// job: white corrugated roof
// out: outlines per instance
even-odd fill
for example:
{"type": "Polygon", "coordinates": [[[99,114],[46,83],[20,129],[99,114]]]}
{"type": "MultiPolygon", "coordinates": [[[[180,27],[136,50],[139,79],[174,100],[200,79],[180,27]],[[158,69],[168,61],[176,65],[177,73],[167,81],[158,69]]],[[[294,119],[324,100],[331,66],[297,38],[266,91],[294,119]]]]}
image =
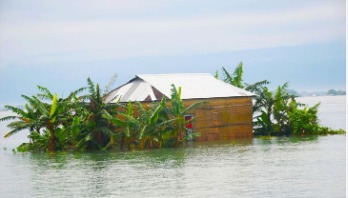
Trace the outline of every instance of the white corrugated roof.
{"type": "Polygon", "coordinates": [[[149,101],[161,99],[158,97],[163,95],[169,98],[171,97],[171,85],[174,84],[177,88],[180,86],[182,90],[182,99],[209,98],[226,97],[230,97],[253,96],[254,94],[245,90],[238,88],[216,79],[211,74],[205,73],[186,73],[182,74],[140,74],[126,84],[110,92],[105,102],[115,102],[119,100],[120,102],[137,101],[149,101]],[[155,97],[157,92],[157,98],[155,97]]]}

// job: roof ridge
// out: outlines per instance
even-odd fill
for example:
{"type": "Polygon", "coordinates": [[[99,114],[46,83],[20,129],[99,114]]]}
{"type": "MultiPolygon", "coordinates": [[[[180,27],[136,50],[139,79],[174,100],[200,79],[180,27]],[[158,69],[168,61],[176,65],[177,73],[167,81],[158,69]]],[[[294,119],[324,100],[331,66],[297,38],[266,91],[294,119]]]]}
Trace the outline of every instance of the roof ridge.
{"type": "MultiPolygon", "coordinates": [[[[161,93],[168,98],[172,97],[170,96],[169,96],[156,88],[156,86],[150,82],[149,82],[143,78],[138,75],[140,74],[136,75],[136,76],[133,80],[138,78],[147,83],[152,87],[153,87],[161,93]]],[[[139,75],[144,75],[142,74],[141,74],[139,75]]]]}
{"type": "Polygon", "coordinates": [[[208,75],[213,76],[209,73],[163,73],[159,74],[136,74],[136,77],[139,77],[143,75],[149,76],[150,75],[154,76],[167,75],[208,75]]]}

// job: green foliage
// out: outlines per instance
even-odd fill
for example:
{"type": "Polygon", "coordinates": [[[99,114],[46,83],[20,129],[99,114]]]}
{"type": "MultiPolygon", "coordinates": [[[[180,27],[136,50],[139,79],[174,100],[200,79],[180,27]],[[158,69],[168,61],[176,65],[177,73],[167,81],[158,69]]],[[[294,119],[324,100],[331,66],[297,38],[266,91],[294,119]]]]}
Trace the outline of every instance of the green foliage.
{"type": "MultiPolygon", "coordinates": [[[[186,120],[185,117],[194,109],[206,103],[199,102],[186,107],[181,98],[181,87],[176,87],[172,85],[170,102],[164,96],[161,101],[148,104],[142,104],[138,102],[125,104],[113,104],[103,102],[106,95],[102,93],[99,86],[88,77],[87,86],[73,91],[67,98],[59,98],[57,94],[53,94],[46,87],[38,86],[39,94],[30,97],[22,94],[27,103],[23,109],[7,105],[5,107],[17,115],[0,118],[0,122],[11,121],[8,125],[10,131],[5,134],[5,139],[23,130],[29,130],[30,143],[23,144],[16,149],[20,151],[36,151],[79,150],[97,150],[114,149],[118,146],[121,150],[146,149],[181,146],[185,141],[196,138],[200,133],[186,134],[186,125],[195,119],[186,120]]],[[[269,82],[265,80],[251,84],[243,84],[243,64],[240,63],[233,73],[229,73],[226,69],[222,68],[224,81],[233,85],[255,93],[253,109],[254,115],[254,134],[259,136],[284,135],[306,135],[345,134],[344,130],[334,130],[319,125],[317,116],[319,104],[312,107],[305,106],[297,102],[294,95],[289,94],[288,83],[278,87],[273,93],[268,87],[269,82]]],[[[108,85],[105,90],[109,90],[111,85],[108,85]]],[[[218,71],[214,77],[219,77],[218,71]]]]}
{"type": "MultiPolygon", "coordinates": [[[[171,109],[169,109],[169,114],[172,118],[174,121],[172,126],[174,131],[174,135],[176,139],[174,142],[175,145],[181,145],[186,139],[186,135],[185,137],[186,131],[186,126],[188,123],[194,121],[192,120],[186,120],[185,117],[189,112],[198,107],[206,103],[207,102],[200,102],[194,103],[189,106],[186,109],[181,98],[181,87],[177,87],[179,88],[177,90],[174,84],[172,87],[171,92],[172,90],[171,99],[171,109]]],[[[192,138],[199,135],[200,134],[192,134],[192,138]]]]}
{"type": "MultiPolygon", "coordinates": [[[[345,134],[345,130],[333,130],[327,127],[323,127],[319,125],[317,116],[319,104],[312,107],[306,106],[297,102],[295,98],[295,92],[288,88],[288,83],[278,87],[273,93],[267,86],[271,83],[269,81],[265,80],[251,84],[242,84],[243,66],[241,62],[235,69],[234,73],[230,73],[222,66],[223,77],[223,81],[232,85],[239,87],[256,94],[253,104],[254,120],[254,135],[259,136],[271,136],[294,135],[314,135],[337,134],[345,134]]],[[[334,95],[338,92],[334,90],[330,90],[330,94],[334,95]]],[[[218,72],[216,72],[214,77],[218,78],[218,72]]]]}
{"type": "Polygon", "coordinates": [[[345,135],[346,133],[347,132],[343,129],[341,129],[335,130],[328,127],[319,127],[317,131],[317,134],[322,135],[334,135],[338,134],[345,135]]]}
{"type": "MultiPolygon", "coordinates": [[[[167,102],[164,96],[161,101],[147,105],[129,102],[125,107],[123,104],[112,104],[104,102],[105,94],[102,94],[98,84],[95,84],[89,77],[87,80],[87,87],[80,88],[73,92],[66,98],[59,98],[57,94],[53,94],[46,87],[38,86],[39,94],[30,97],[23,95],[22,96],[27,102],[24,110],[11,106],[5,106],[17,115],[0,118],[0,121],[12,121],[8,126],[11,130],[3,137],[8,137],[22,130],[29,130],[29,135],[30,143],[21,144],[16,151],[49,151],[51,152],[61,150],[97,150],[114,149],[117,145],[123,150],[160,148],[180,145],[185,140],[189,138],[185,137],[186,124],[194,120],[185,121],[185,114],[197,107],[199,103],[189,106],[186,109],[181,99],[181,88],[176,89],[173,84],[172,93],[171,105],[167,107],[167,102]],[[86,89],[88,92],[81,95],[86,89]]],[[[199,134],[193,134],[189,136],[194,136],[199,134]]]]}
{"type": "Polygon", "coordinates": [[[218,70],[216,70],[214,76],[216,79],[219,79],[219,74],[218,70]]]}
{"type": "Polygon", "coordinates": [[[289,127],[289,118],[288,114],[289,106],[290,99],[294,99],[294,97],[288,94],[286,90],[288,87],[288,83],[283,84],[285,85],[279,86],[278,87],[274,95],[273,114],[274,119],[275,123],[273,128],[275,133],[279,135],[288,135],[290,134],[289,127]]]}
{"type": "MultiPolygon", "coordinates": [[[[244,88],[243,81],[242,76],[243,78],[243,64],[242,62],[238,64],[238,65],[235,69],[233,73],[229,73],[225,67],[222,67],[223,81],[232,85],[240,88],[244,88]]],[[[214,77],[218,79],[219,75],[219,74],[217,70],[214,77]]]]}
{"type": "Polygon", "coordinates": [[[254,135],[265,135],[267,136],[272,135],[278,136],[287,135],[301,135],[318,134],[319,125],[318,122],[317,115],[319,104],[312,107],[307,107],[301,104],[296,101],[295,96],[291,95],[287,92],[288,82],[283,85],[278,87],[274,93],[269,91],[268,88],[262,86],[254,90],[257,95],[255,100],[254,111],[257,116],[255,117],[256,121],[254,123],[254,135]]]}
{"type": "Polygon", "coordinates": [[[272,122],[269,115],[265,111],[261,111],[261,115],[257,116],[256,118],[256,122],[254,122],[254,126],[255,126],[254,130],[254,134],[257,135],[265,136],[269,136],[274,133],[273,132],[272,122]]]}
{"type": "Polygon", "coordinates": [[[318,133],[320,128],[318,122],[317,114],[319,105],[321,105],[319,103],[312,107],[308,108],[309,107],[305,107],[302,109],[298,108],[298,102],[297,104],[294,100],[290,103],[289,107],[289,111],[288,114],[289,118],[291,133],[295,135],[302,135],[304,134],[309,135],[318,133]]]}
{"type": "MultiPolygon", "coordinates": [[[[68,137],[66,137],[66,128],[70,126],[73,115],[72,114],[73,107],[77,100],[73,99],[74,93],[73,93],[67,98],[58,98],[58,94],[52,94],[46,87],[38,86],[40,93],[34,96],[30,97],[23,95],[22,96],[27,102],[24,110],[9,106],[7,107],[18,115],[15,116],[2,118],[1,121],[12,119],[17,119],[7,126],[12,130],[3,137],[8,137],[21,130],[28,129],[30,133],[29,138],[31,142],[29,146],[24,146],[33,150],[48,150],[53,151],[65,148],[68,141],[68,137]]],[[[76,93],[83,89],[79,89],[76,93]]]]}

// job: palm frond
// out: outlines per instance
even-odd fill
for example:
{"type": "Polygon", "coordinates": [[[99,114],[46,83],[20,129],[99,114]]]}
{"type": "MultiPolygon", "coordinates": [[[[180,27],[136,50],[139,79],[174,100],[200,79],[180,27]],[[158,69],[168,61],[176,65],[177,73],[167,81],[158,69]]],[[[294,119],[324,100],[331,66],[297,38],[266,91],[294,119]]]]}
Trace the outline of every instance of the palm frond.
{"type": "Polygon", "coordinates": [[[133,106],[131,102],[129,101],[127,105],[127,115],[133,115],[134,111],[133,110],[133,106]]]}
{"type": "Polygon", "coordinates": [[[97,82],[96,87],[96,99],[98,102],[98,103],[102,102],[101,99],[102,101],[101,96],[101,94],[99,85],[97,82]]]}
{"type": "Polygon", "coordinates": [[[208,103],[207,101],[202,101],[192,104],[183,111],[183,114],[185,114],[198,107],[204,105],[208,103]]]}
{"type": "Polygon", "coordinates": [[[12,129],[14,129],[4,135],[3,137],[6,138],[11,136],[17,133],[18,132],[29,128],[28,124],[24,123],[20,121],[15,121],[17,122],[13,122],[8,125],[7,126],[12,129]]]}
{"type": "Polygon", "coordinates": [[[82,87],[70,93],[70,96],[69,94],[68,99],[70,99],[77,96],[77,95],[81,93],[87,89],[87,87],[82,87]]]}
{"type": "Polygon", "coordinates": [[[244,88],[248,91],[255,92],[260,93],[258,92],[262,92],[262,90],[261,90],[263,86],[268,85],[270,82],[267,80],[262,80],[264,81],[260,81],[250,85],[248,84],[246,84],[246,88],[244,88]]]}
{"type": "Polygon", "coordinates": [[[230,74],[225,68],[226,67],[222,67],[222,70],[224,77],[223,81],[230,84],[233,84],[233,78],[230,74]]]}
{"type": "Polygon", "coordinates": [[[139,139],[142,139],[145,133],[147,126],[148,125],[144,125],[142,129],[140,130],[139,135],[139,139]]]}
{"type": "Polygon", "coordinates": [[[41,112],[41,114],[45,116],[49,116],[49,112],[48,108],[50,108],[50,105],[49,105],[45,103],[44,103],[38,99],[34,96],[33,97],[33,101],[35,104],[35,106],[34,106],[37,110],[41,112]]]}
{"type": "Polygon", "coordinates": [[[37,98],[33,97],[30,97],[25,95],[21,95],[21,97],[25,99],[30,105],[31,107],[36,108],[38,102],[37,98]]]}
{"type": "Polygon", "coordinates": [[[145,114],[146,110],[143,106],[139,101],[136,101],[137,107],[138,105],[140,112],[141,110],[141,114],[145,114]]]}
{"type": "Polygon", "coordinates": [[[23,110],[19,108],[13,106],[7,105],[5,105],[5,109],[6,108],[10,110],[20,116],[25,117],[26,117],[27,114],[28,113],[23,110]]]}
{"type": "Polygon", "coordinates": [[[219,73],[217,69],[214,74],[214,77],[217,79],[219,79],[219,73]]]}
{"type": "Polygon", "coordinates": [[[28,104],[25,104],[25,108],[27,112],[27,115],[31,117],[35,115],[35,109],[34,108],[30,108],[28,104]]]}
{"type": "Polygon", "coordinates": [[[7,138],[13,135],[22,130],[24,129],[15,129],[7,133],[2,137],[7,138]]]}
{"type": "Polygon", "coordinates": [[[167,120],[160,122],[162,123],[159,123],[158,127],[165,125],[166,125],[175,121],[179,119],[178,118],[174,118],[172,119],[167,120]]]}
{"type": "Polygon", "coordinates": [[[178,90],[177,90],[175,85],[173,84],[171,84],[171,88],[172,86],[171,91],[171,96],[172,100],[177,98],[178,94],[178,90]]]}
{"type": "Polygon", "coordinates": [[[90,78],[89,76],[87,80],[88,84],[88,88],[91,96],[92,95],[96,95],[96,93],[95,86],[93,82],[90,78]]]}
{"type": "MultiPolygon", "coordinates": [[[[115,117],[114,117],[108,113],[108,112],[104,110],[102,114],[102,117],[106,119],[117,126],[124,126],[125,124],[125,122],[115,117]]],[[[120,114],[123,116],[128,118],[126,114],[120,114]]]]}
{"type": "Polygon", "coordinates": [[[243,80],[242,81],[243,71],[243,63],[241,62],[235,69],[233,75],[233,85],[239,87],[239,88],[243,88],[242,82],[243,80]]]}
{"type": "Polygon", "coordinates": [[[37,85],[38,89],[43,93],[41,94],[37,94],[39,98],[44,99],[52,100],[53,99],[53,95],[48,89],[48,88],[38,85],[38,87],[37,85]]]}
{"type": "Polygon", "coordinates": [[[0,118],[0,122],[5,121],[18,119],[18,116],[5,116],[7,117],[0,118]]]}
{"type": "Polygon", "coordinates": [[[184,109],[184,106],[181,97],[181,87],[179,86],[177,90],[174,84],[172,84],[171,95],[172,111],[173,114],[177,115],[181,113],[184,109]]]}
{"type": "Polygon", "coordinates": [[[123,123],[138,124],[139,124],[139,121],[137,119],[130,115],[121,113],[118,115],[124,116],[122,117],[126,118],[127,121],[123,123]]]}
{"type": "Polygon", "coordinates": [[[284,83],[281,87],[281,89],[286,90],[289,86],[289,82],[284,83]]]}
{"type": "Polygon", "coordinates": [[[163,97],[161,102],[152,113],[148,121],[148,124],[152,124],[156,123],[159,117],[159,114],[160,112],[163,108],[165,104],[165,97],[163,97]]]}

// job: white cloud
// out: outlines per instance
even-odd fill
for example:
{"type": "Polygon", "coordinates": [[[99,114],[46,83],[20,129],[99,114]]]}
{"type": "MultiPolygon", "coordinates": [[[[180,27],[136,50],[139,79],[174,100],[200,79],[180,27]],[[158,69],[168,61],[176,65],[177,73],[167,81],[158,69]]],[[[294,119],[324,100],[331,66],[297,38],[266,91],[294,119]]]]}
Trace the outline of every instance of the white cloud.
{"type": "MultiPolygon", "coordinates": [[[[322,4],[314,6],[299,8],[294,7],[290,9],[271,12],[266,11],[254,13],[247,12],[241,13],[208,14],[186,18],[139,18],[127,19],[119,18],[106,20],[102,19],[64,20],[59,21],[53,20],[37,20],[11,23],[7,21],[1,23],[0,40],[0,66],[2,67],[8,63],[35,63],[63,61],[82,61],[112,59],[142,56],[151,56],[167,54],[185,54],[263,48],[291,45],[297,45],[315,42],[323,42],[345,37],[345,12],[337,12],[337,6],[333,4],[322,4]]],[[[128,9],[141,8],[128,4],[128,9]]]]}

